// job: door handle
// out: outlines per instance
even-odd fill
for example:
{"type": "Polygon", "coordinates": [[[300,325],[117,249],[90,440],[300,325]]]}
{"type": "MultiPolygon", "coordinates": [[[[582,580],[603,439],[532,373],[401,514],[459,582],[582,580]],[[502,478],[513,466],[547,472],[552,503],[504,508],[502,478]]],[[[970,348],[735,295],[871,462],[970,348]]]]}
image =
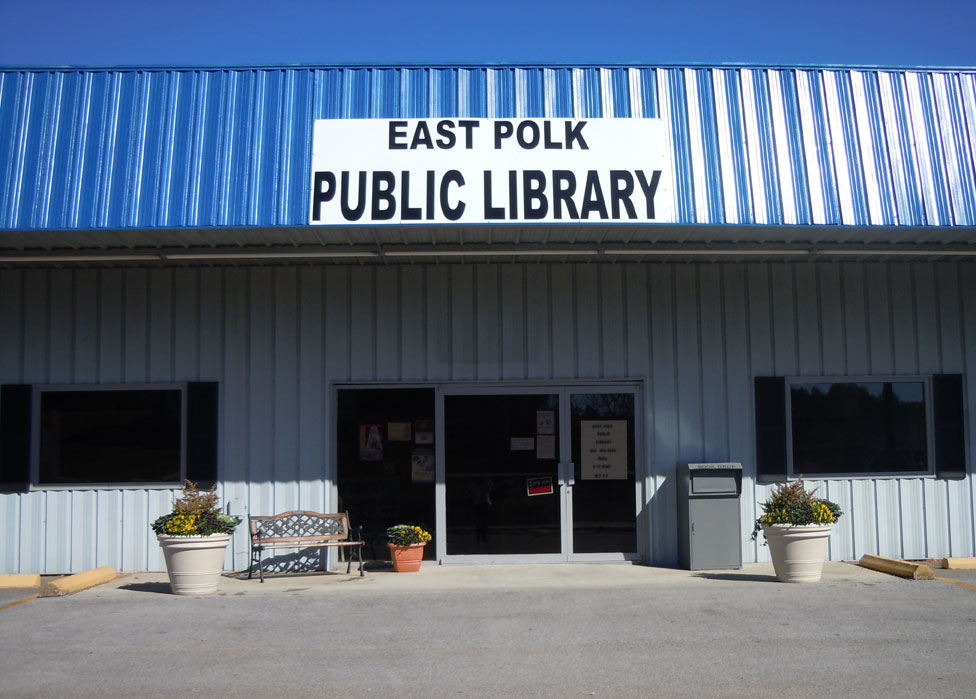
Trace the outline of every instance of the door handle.
{"type": "Polygon", "coordinates": [[[569,486],[574,484],[574,464],[571,462],[560,462],[558,465],[558,478],[560,485],[564,485],[569,486]]]}
{"type": "Polygon", "coordinates": [[[560,486],[564,487],[569,492],[575,484],[575,472],[574,474],[575,464],[572,462],[563,462],[559,464],[560,473],[561,473],[559,480],[560,486]]]}

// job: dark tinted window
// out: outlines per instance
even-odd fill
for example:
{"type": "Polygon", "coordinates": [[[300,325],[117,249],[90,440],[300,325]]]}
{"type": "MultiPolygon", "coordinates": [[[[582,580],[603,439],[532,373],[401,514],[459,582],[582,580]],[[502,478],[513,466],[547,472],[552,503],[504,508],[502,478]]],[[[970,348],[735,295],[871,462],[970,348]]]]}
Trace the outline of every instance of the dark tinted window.
{"type": "Polygon", "coordinates": [[[433,388],[387,388],[361,389],[345,388],[338,391],[337,449],[338,463],[338,489],[340,509],[349,512],[352,526],[362,526],[366,544],[363,555],[370,560],[389,560],[385,530],[395,524],[403,523],[421,526],[435,537],[424,549],[425,558],[434,559],[436,554],[435,507],[435,434],[434,430],[435,392],[433,388]]]}
{"type": "Polygon", "coordinates": [[[180,389],[134,389],[117,390],[41,391],[40,396],[39,460],[39,480],[40,484],[79,483],[147,483],[180,481],[182,394],[180,389]]]}
{"type": "Polygon", "coordinates": [[[634,393],[594,393],[590,394],[571,394],[572,456],[575,469],[574,476],[577,484],[573,491],[573,549],[575,553],[620,552],[637,552],[636,525],[636,512],[632,506],[635,488],[636,457],[635,450],[635,420],[634,393]],[[624,431],[627,455],[627,472],[609,480],[587,480],[581,469],[583,462],[582,436],[586,421],[615,421],[627,425],[624,431]]]}
{"type": "Polygon", "coordinates": [[[555,394],[447,395],[444,399],[447,538],[448,555],[540,554],[561,552],[560,505],[558,495],[559,396],[555,394]],[[551,416],[551,451],[539,449],[537,437],[541,412],[551,416]],[[529,489],[530,482],[550,484],[552,491],[547,495],[532,495],[529,489]]]}
{"type": "Polygon", "coordinates": [[[792,426],[793,473],[799,475],[922,472],[929,471],[926,428],[925,387],[923,381],[865,381],[826,383],[793,383],[790,390],[792,426]]]}

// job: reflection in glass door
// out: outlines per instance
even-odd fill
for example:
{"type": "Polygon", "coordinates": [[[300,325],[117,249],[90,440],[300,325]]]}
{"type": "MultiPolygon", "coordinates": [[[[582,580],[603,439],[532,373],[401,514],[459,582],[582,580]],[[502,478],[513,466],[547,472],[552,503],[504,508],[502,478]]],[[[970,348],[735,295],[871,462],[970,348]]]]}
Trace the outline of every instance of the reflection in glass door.
{"type": "Polygon", "coordinates": [[[638,559],[637,514],[639,507],[637,456],[640,448],[638,387],[635,383],[591,386],[457,386],[443,389],[438,419],[443,421],[443,487],[438,494],[439,526],[447,535],[439,555],[511,560],[512,556],[531,556],[530,560],[615,560],[638,559]]]}
{"type": "Polygon", "coordinates": [[[451,555],[559,554],[561,550],[561,509],[558,491],[559,394],[524,394],[501,394],[445,395],[444,400],[444,434],[447,552],[451,555]]]}
{"type": "Polygon", "coordinates": [[[570,393],[570,409],[573,477],[572,482],[572,552],[576,554],[597,553],[637,553],[635,488],[636,482],[635,431],[635,405],[633,392],[607,393],[570,393]]]}

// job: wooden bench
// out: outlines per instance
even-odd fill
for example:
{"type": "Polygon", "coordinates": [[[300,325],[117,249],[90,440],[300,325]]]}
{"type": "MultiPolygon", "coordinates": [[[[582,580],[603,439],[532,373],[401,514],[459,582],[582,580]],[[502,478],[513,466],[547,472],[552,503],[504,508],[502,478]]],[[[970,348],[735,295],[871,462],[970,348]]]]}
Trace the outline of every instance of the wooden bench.
{"type": "MultiPolygon", "coordinates": [[[[262,551],[283,548],[301,549],[313,547],[339,547],[356,549],[360,575],[364,576],[362,556],[362,526],[358,527],[354,539],[349,523],[348,512],[342,513],[326,514],[309,511],[291,511],[269,516],[249,516],[251,543],[251,563],[248,573],[249,580],[256,565],[263,584],[263,570],[261,558],[262,551]]],[[[347,555],[347,575],[351,569],[351,556],[347,555]]]]}

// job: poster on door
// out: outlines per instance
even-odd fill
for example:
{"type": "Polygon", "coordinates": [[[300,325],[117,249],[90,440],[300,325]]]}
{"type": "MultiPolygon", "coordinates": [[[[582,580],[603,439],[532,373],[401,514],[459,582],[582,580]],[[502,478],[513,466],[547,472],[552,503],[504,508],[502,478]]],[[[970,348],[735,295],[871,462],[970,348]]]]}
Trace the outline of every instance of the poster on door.
{"type": "Polygon", "coordinates": [[[379,424],[360,424],[359,452],[359,457],[361,461],[383,461],[384,456],[382,430],[384,426],[379,424]]]}
{"type": "Polygon", "coordinates": [[[435,469],[434,452],[431,450],[414,450],[411,456],[411,482],[424,482],[433,483],[435,480],[435,469]]]}
{"type": "Polygon", "coordinates": [[[581,480],[624,480],[628,477],[627,460],[627,420],[580,420],[581,444],[581,480]]]}

